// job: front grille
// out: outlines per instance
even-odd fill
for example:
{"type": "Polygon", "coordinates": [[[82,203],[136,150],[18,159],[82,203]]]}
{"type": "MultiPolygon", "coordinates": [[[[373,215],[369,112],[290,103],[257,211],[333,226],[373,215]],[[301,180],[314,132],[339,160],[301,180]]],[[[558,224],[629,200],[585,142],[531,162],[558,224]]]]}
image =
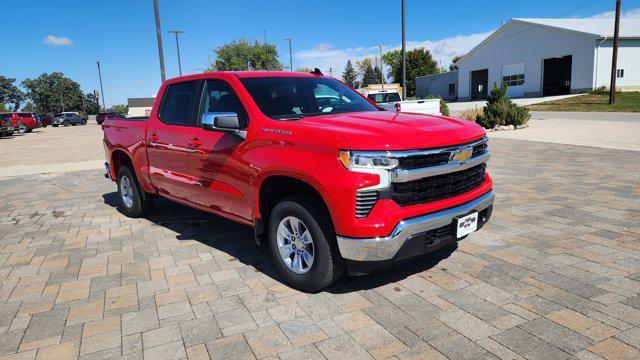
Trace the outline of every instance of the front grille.
{"type": "Polygon", "coordinates": [[[379,195],[377,191],[356,191],[356,218],[363,218],[369,215],[370,212],[377,201],[379,195]]]}
{"type": "Polygon", "coordinates": [[[449,162],[450,154],[449,150],[445,152],[430,154],[411,156],[399,158],[399,167],[403,169],[416,169],[421,168],[441,165],[445,164],[449,162]]]}
{"type": "Polygon", "coordinates": [[[482,154],[487,150],[488,145],[486,142],[474,146],[473,148],[472,157],[475,157],[482,154]]]}
{"type": "Polygon", "coordinates": [[[486,165],[484,163],[465,170],[429,177],[413,181],[398,183],[392,183],[389,196],[393,200],[400,206],[407,206],[436,201],[460,195],[477,187],[484,181],[486,165]]]}

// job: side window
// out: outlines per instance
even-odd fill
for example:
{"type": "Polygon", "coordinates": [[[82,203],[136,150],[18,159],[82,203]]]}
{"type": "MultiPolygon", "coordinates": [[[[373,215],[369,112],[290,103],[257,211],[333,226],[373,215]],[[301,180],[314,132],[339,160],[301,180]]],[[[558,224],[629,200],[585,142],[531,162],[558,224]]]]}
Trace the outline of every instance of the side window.
{"type": "Polygon", "coordinates": [[[201,109],[201,113],[222,112],[231,112],[237,114],[243,128],[247,127],[249,122],[249,118],[245,109],[240,100],[230,85],[226,81],[220,80],[207,80],[206,84],[206,88],[203,94],[201,109]]]}
{"type": "Polygon", "coordinates": [[[198,81],[189,81],[191,82],[176,83],[168,86],[165,92],[162,110],[160,116],[160,120],[166,124],[182,126],[191,126],[194,117],[192,113],[194,100],[197,92],[198,85],[198,81]]]}

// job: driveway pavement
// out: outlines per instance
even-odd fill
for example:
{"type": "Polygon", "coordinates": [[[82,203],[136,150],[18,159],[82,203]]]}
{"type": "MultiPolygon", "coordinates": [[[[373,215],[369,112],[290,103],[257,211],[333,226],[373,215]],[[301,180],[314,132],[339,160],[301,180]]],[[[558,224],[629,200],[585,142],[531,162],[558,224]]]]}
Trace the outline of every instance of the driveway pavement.
{"type": "Polygon", "coordinates": [[[163,200],[147,219],[128,219],[117,211],[115,185],[103,178],[100,170],[24,176],[0,181],[0,359],[66,358],[225,359],[380,359],[394,357],[400,359],[557,359],[640,358],[640,171],[626,171],[640,162],[640,152],[495,138],[492,142],[491,172],[495,179],[497,196],[493,219],[487,226],[460,243],[457,251],[438,253],[374,275],[343,279],[326,291],[312,295],[292,289],[280,282],[264,249],[252,244],[252,229],[163,200]]]}
{"type": "Polygon", "coordinates": [[[548,112],[532,112],[532,117],[529,128],[522,129],[515,131],[503,131],[490,133],[491,138],[504,138],[589,146],[640,151],[640,113],[610,113],[548,112]]]}
{"type": "MultiPolygon", "coordinates": [[[[455,102],[447,103],[451,114],[454,115],[463,111],[470,109],[478,108],[481,109],[486,105],[486,101],[482,100],[483,101],[471,101],[455,102]]],[[[543,97],[521,98],[513,99],[513,102],[521,106],[530,105],[548,101],[558,100],[572,97],[579,96],[582,94],[572,94],[568,95],[551,96],[543,97]]]]}

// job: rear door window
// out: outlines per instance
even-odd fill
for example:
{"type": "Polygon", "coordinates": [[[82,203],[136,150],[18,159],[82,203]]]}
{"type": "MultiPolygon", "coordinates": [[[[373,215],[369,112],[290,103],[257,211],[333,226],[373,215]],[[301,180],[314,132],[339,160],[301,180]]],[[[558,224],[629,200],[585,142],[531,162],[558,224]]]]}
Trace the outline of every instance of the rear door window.
{"type": "Polygon", "coordinates": [[[193,109],[198,87],[198,81],[192,81],[188,82],[176,83],[168,86],[165,92],[161,114],[159,116],[161,121],[167,124],[181,126],[192,126],[194,117],[193,109]]]}

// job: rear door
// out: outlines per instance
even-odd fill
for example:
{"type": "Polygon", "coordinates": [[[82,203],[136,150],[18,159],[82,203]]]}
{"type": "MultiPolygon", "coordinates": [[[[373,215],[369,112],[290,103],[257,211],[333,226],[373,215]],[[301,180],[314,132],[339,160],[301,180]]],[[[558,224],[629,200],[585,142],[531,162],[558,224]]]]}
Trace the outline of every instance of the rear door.
{"type": "MultiPolygon", "coordinates": [[[[232,214],[245,219],[251,219],[251,208],[249,201],[249,164],[241,160],[239,156],[242,150],[243,139],[236,135],[220,131],[204,130],[198,125],[187,139],[187,144],[190,153],[188,157],[189,176],[192,180],[190,194],[192,201],[198,204],[214,210],[232,214]]],[[[198,114],[199,119],[203,113],[228,112],[236,113],[242,123],[248,126],[249,118],[246,109],[241,100],[227,81],[220,79],[208,79],[204,83],[198,114]]]]}
{"type": "Polygon", "coordinates": [[[189,150],[187,146],[187,133],[191,132],[195,125],[194,106],[200,81],[189,81],[167,85],[157,115],[150,118],[146,136],[147,144],[147,153],[149,165],[149,175],[152,182],[157,188],[160,193],[185,200],[189,198],[189,184],[190,180],[187,174],[187,154],[189,150]]]}

